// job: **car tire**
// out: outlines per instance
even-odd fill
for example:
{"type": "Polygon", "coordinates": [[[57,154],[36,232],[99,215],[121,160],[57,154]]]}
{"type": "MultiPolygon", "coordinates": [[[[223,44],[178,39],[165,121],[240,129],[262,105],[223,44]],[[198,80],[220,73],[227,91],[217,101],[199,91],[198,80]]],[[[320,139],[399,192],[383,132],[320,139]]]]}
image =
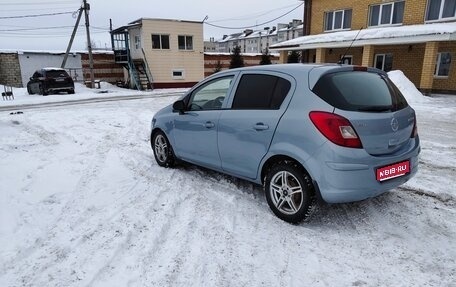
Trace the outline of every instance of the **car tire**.
{"type": "Polygon", "coordinates": [[[311,178],[299,165],[291,161],[280,161],[272,166],[267,172],[264,183],[264,188],[267,201],[270,208],[276,216],[283,220],[293,224],[298,223],[309,217],[314,209],[316,202],[315,193],[311,178]]]}
{"type": "Polygon", "coordinates": [[[158,165],[164,167],[173,167],[175,164],[175,158],[173,150],[171,145],[165,134],[161,131],[156,131],[158,132],[153,133],[151,139],[151,144],[154,154],[155,159],[158,165]]]}
{"type": "Polygon", "coordinates": [[[39,87],[40,93],[41,95],[46,96],[48,95],[48,91],[45,90],[41,84],[39,87]]]}
{"type": "Polygon", "coordinates": [[[33,95],[34,94],[31,89],[30,86],[27,86],[27,91],[29,95],[33,95]]]}
{"type": "Polygon", "coordinates": [[[68,94],[75,94],[75,90],[73,89],[69,89],[68,92],[68,94]]]}

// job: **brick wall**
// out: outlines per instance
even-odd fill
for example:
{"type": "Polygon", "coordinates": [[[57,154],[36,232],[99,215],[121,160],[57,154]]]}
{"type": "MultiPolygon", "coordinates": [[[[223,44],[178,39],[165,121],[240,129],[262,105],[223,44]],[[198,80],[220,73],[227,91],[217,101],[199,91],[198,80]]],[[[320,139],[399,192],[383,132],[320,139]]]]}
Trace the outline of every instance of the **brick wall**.
{"type": "MultiPolygon", "coordinates": [[[[351,30],[357,30],[361,28],[366,28],[368,25],[368,20],[369,6],[384,3],[393,2],[393,0],[389,1],[375,0],[354,0],[350,1],[346,0],[312,0],[312,13],[311,34],[319,34],[324,32],[324,13],[327,11],[347,9],[352,9],[352,23],[351,30]]],[[[423,24],[426,10],[427,0],[405,0],[405,6],[403,24],[407,25],[416,24],[423,24]]]]}
{"type": "Polygon", "coordinates": [[[328,63],[337,63],[344,54],[346,53],[347,56],[352,56],[352,64],[355,65],[361,65],[362,63],[362,58],[363,48],[361,47],[352,47],[347,52],[347,48],[339,48],[325,49],[325,62],[328,63]]]}
{"type": "MultiPolygon", "coordinates": [[[[403,71],[406,76],[416,85],[414,86],[420,87],[420,83],[422,74],[423,63],[423,59],[425,51],[425,44],[415,44],[411,45],[406,45],[384,46],[374,46],[374,58],[372,61],[371,66],[374,66],[375,54],[383,54],[392,53],[393,57],[393,61],[392,70],[399,70],[403,71]]],[[[435,68],[431,67],[427,67],[427,69],[433,72],[435,68]]]]}
{"type": "Polygon", "coordinates": [[[0,53],[0,84],[5,85],[10,85],[14,87],[22,87],[22,80],[20,67],[17,53],[0,53]]]}
{"type": "MultiPolygon", "coordinates": [[[[114,55],[109,53],[104,54],[100,53],[93,53],[94,67],[94,75],[95,79],[105,81],[111,83],[115,83],[118,81],[124,81],[124,73],[122,65],[115,63],[114,59],[114,55]]],[[[90,65],[88,52],[83,54],[81,54],[81,58],[83,71],[83,76],[85,81],[90,80],[90,65]]]]}
{"type": "MultiPolygon", "coordinates": [[[[205,77],[212,75],[217,65],[218,61],[220,61],[223,70],[229,69],[231,59],[231,55],[227,54],[204,54],[204,71],[205,77]]],[[[242,55],[245,66],[252,66],[259,65],[261,59],[261,55],[242,55]]],[[[271,56],[271,63],[275,64],[279,63],[279,56],[271,56]]]]}

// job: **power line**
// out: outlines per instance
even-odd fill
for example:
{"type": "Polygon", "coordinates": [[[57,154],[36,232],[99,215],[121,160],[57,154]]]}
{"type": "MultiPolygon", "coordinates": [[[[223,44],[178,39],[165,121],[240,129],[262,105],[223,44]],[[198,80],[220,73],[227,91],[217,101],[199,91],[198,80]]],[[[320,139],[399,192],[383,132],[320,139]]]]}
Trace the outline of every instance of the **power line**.
{"type": "Polygon", "coordinates": [[[43,27],[27,28],[9,29],[0,30],[0,32],[7,32],[22,31],[26,31],[43,30],[55,29],[68,28],[73,28],[73,26],[56,26],[52,27],[43,27]]]}
{"type": "Polygon", "coordinates": [[[4,3],[0,3],[0,6],[26,5],[35,5],[52,4],[52,5],[59,4],[74,3],[74,1],[55,1],[39,2],[33,1],[35,2],[14,2],[4,3]]]}
{"type": "Polygon", "coordinates": [[[250,14],[245,15],[233,18],[228,18],[211,21],[211,23],[226,22],[230,21],[249,20],[253,18],[261,17],[266,15],[277,11],[280,10],[288,8],[293,7],[296,5],[294,4],[290,5],[284,6],[283,7],[279,7],[274,9],[256,13],[250,14]]]}
{"type": "MultiPolygon", "coordinates": [[[[27,9],[2,9],[2,12],[21,12],[36,11],[48,11],[51,9],[49,8],[31,8],[27,9]]],[[[77,9],[77,5],[76,7],[73,3],[72,5],[65,5],[68,7],[53,7],[52,10],[66,10],[74,8],[77,9]]]]}
{"type": "Polygon", "coordinates": [[[249,26],[239,27],[229,27],[216,25],[208,22],[203,22],[206,24],[217,28],[238,30],[240,29],[244,29],[253,28],[265,25],[275,21],[289,14],[300,7],[304,5],[304,2],[303,2],[296,7],[282,15],[278,17],[268,21],[258,24],[249,26]]]}
{"type": "MultiPolygon", "coordinates": [[[[4,32],[7,34],[15,34],[10,32],[18,32],[33,31],[44,30],[59,29],[63,29],[74,28],[74,26],[60,26],[40,27],[33,27],[15,26],[11,26],[13,27],[17,27],[19,28],[9,29],[0,29],[0,32],[4,32]]],[[[108,32],[110,28],[103,27],[99,27],[91,26],[91,30],[92,29],[97,31],[93,33],[101,33],[108,32]]],[[[83,27],[85,25],[81,24],[80,23],[79,27],[83,27]]],[[[33,33],[34,36],[37,33],[33,33]]]]}
{"type": "MultiPolygon", "coordinates": [[[[0,38],[16,38],[19,36],[22,38],[40,38],[48,36],[50,37],[57,38],[67,38],[69,37],[68,33],[51,33],[53,34],[47,33],[37,33],[29,34],[31,33],[26,34],[17,32],[6,32],[8,33],[4,33],[0,34],[0,38]]],[[[81,32],[78,31],[76,35],[78,37],[85,37],[85,32],[81,31],[81,32]]],[[[106,31],[97,31],[95,32],[91,32],[91,34],[106,34],[106,31]]]]}
{"type": "Polygon", "coordinates": [[[12,16],[0,17],[0,19],[12,19],[25,18],[40,17],[47,16],[51,16],[67,14],[72,14],[75,12],[73,11],[69,12],[64,12],[54,13],[38,14],[30,15],[12,16]]]}

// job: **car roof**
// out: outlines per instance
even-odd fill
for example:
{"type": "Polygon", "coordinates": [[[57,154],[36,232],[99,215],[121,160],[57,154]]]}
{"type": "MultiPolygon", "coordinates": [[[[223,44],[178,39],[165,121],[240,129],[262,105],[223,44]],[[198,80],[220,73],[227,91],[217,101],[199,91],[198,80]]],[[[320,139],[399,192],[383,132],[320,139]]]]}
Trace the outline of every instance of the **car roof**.
{"type": "Polygon", "coordinates": [[[246,71],[251,72],[277,72],[287,74],[292,76],[296,79],[300,79],[304,75],[308,75],[309,87],[313,87],[315,84],[323,75],[336,72],[351,71],[361,70],[371,72],[387,75],[384,71],[370,67],[363,67],[352,65],[331,63],[317,64],[290,63],[286,64],[282,64],[260,65],[224,70],[210,76],[210,78],[214,77],[221,76],[235,72],[242,72],[246,71]]]}

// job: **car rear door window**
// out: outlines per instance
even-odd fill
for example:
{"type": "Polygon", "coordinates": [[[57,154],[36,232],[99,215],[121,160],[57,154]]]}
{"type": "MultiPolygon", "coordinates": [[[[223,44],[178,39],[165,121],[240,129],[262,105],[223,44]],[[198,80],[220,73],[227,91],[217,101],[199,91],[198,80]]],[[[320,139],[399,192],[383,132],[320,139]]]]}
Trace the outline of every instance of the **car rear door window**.
{"type": "Polygon", "coordinates": [[[388,78],[380,74],[360,71],[352,72],[340,72],[325,75],[319,79],[314,88],[312,89],[315,94],[331,105],[339,109],[351,111],[373,111],[371,112],[392,111],[399,110],[404,108],[408,105],[405,99],[401,93],[388,78]]]}
{"type": "Polygon", "coordinates": [[[271,109],[275,110],[279,109],[283,101],[290,90],[291,84],[289,81],[277,76],[261,74],[247,74],[242,76],[235,94],[232,106],[232,109],[242,109],[263,110],[271,109]]]}
{"type": "Polygon", "coordinates": [[[66,71],[62,70],[48,70],[46,73],[47,77],[52,78],[65,77],[69,77],[66,71]]]}

